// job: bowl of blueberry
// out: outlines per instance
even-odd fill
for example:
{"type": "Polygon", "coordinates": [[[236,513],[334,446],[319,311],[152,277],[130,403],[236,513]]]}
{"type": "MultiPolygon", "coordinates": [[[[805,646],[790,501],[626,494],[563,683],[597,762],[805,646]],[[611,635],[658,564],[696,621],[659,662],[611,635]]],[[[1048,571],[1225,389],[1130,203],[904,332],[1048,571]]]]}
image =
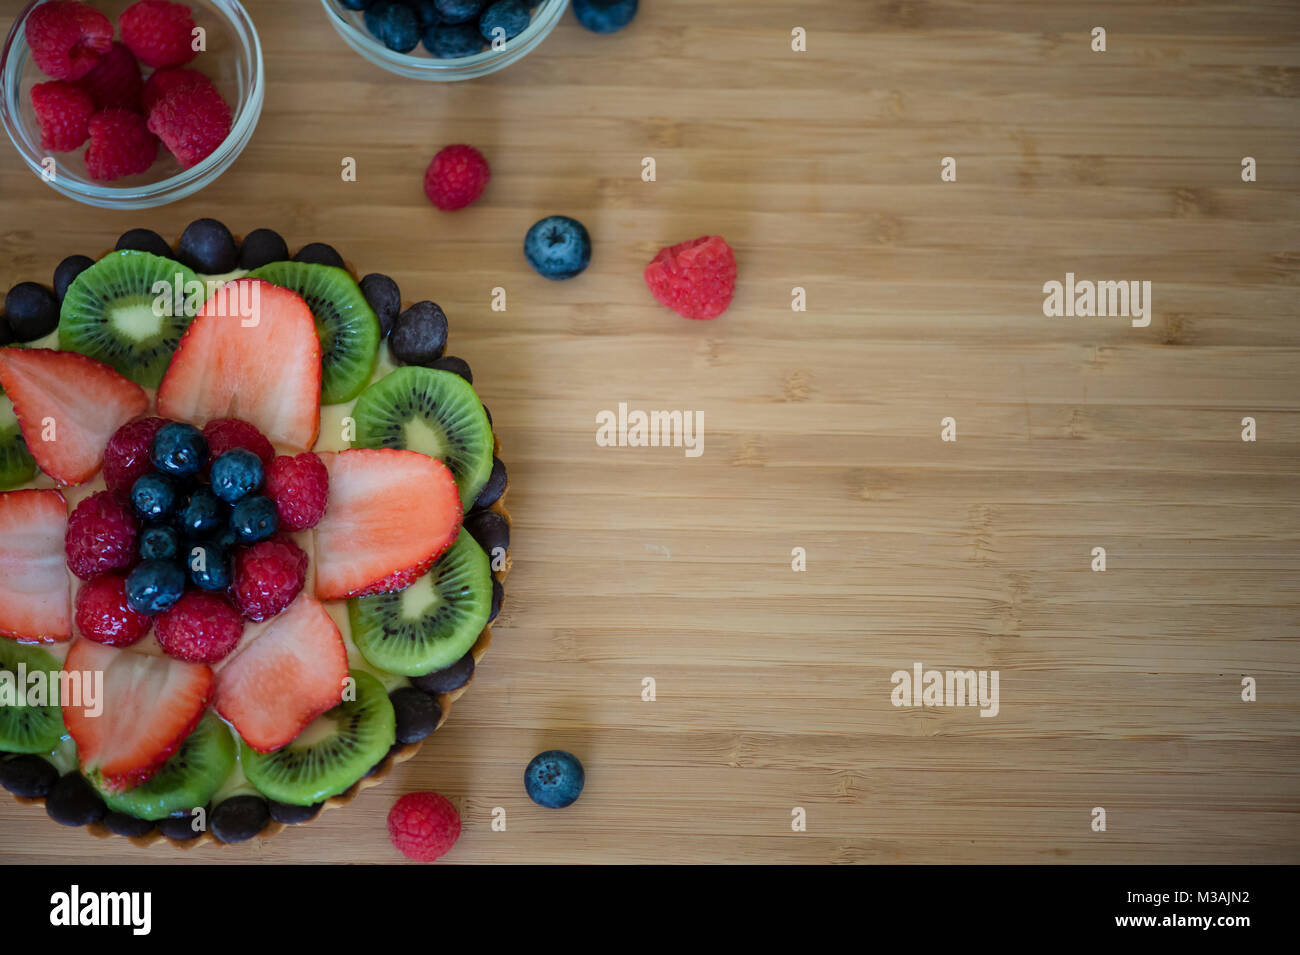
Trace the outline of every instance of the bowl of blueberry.
{"type": "Polygon", "coordinates": [[[336,30],[348,45],[373,63],[405,77],[433,81],[459,81],[493,73],[526,56],[550,34],[567,9],[569,0],[321,0],[336,30]]]}

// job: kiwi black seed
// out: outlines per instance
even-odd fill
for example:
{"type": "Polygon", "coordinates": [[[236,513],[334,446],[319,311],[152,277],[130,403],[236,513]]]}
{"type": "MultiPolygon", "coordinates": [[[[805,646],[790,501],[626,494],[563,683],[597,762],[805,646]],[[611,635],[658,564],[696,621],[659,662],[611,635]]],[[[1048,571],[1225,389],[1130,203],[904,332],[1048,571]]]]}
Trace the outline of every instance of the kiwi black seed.
{"type": "Polygon", "coordinates": [[[356,426],[355,448],[399,448],[418,451],[443,461],[452,471],[459,489],[463,509],[468,511],[491,475],[494,439],[481,403],[470,385],[462,378],[449,372],[408,365],[395,370],[365,389],[352,411],[356,426]]]}
{"type": "Polygon", "coordinates": [[[369,663],[387,672],[416,677],[456,663],[473,645],[487,622],[491,603],[491,576],[487,556],[469,534],[462,532],[449,550],[434,565],[429,572],[403,591],[349,599],[348,612],[354,644],[369,663]]]}
{"type": "Polygon", "coordinates": [[[395,741],[395,714],[383,685],[374,675],[355,669],[349,673],[355,684],[355,699],[346,700],[318,718],[289,744],[271,753],[259,753],[242,743],[241,761],[248,780],[267,798],[278,802],[309,806],[346,791],[382,758],[395,741]]]}
{"type": "Polygon", "coordinates": [[[115,247],[116,251],[132,250],[146,252],[165,258],[171,258],[174,254],[168,243],[157,233],[149,229],[138,228],[132,229],[121,235],[115,247]]]}
{"type": "Polygon", "coordinates": [[[17,688],[20,665],[29,678],[42,670],[45,675],[46,699],[40,700],[24,694],[22,706],[16,699],[0,706],[0,752],[31,754],[49,753],[58,746],[65,731],[62,714],[57,697],[58,676],[61,666],[51,654],[37,646],[18,643],[0,636],[0,672],[5,673],[11,686],[17,688]]]}
{"type": "Polygon", "coordinates": [[[313,313],[322,353],[322,404],[335,404],[350,401],[359,395],[372,376],[380,339],[379,321],[359,287],[348,272],[334,266],[293,262],[275,262],[255,270],[250,275],[291,290],[302,297],[313,313]]]}
{"type": "Polygon", "coordinates": [[[0,491],[9,490],[22,485],[29,481],[35,476],[37,468],[33,457],[29,452],[10,399],[0,394],[0,491]]]}
{"type": "Polygon", "coordinates": [[[410,679],[412,686],[431,694],[449,693],[467,684],[473,676],[475,669],[475,660],[472,652],[468,652],[450,666],[410,679]]]}
{"type": "Polygon", "coordinates": [[[160,820],[180,811],[187,811],[206,804],[225,781],[234,767],[236,749],[233,737],[227,725],[209,711],[177,750],[150,779],[138,786],[121,793],[110,793],[97,786],[110,809],[143,819],[160,820]]]}
{"type": "Polygon", "coordinates": [[[61,349],[75,351],[110,365],[126,377],[146,387],[156,388],[195,312],[195,294],[200,288],[195,272],[177,261],[140,251],[112,252],[76,277],[64,298],[59,323],[59,342],[61,349]]]}

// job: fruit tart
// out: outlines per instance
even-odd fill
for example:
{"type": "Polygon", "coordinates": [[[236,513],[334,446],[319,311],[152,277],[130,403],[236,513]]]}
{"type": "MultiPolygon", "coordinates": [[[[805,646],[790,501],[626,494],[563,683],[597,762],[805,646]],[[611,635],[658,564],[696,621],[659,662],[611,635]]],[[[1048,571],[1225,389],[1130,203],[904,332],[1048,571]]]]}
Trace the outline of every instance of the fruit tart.
{"type": "Polygon", "coordinates": [[[464,360],[447,355],[448,319],[432,301],[405,305],[394,280],[376,272],[358,280],[332,246],[314,242],[292,256],[280,235],[262,228],[238,241],[220,221],[192,222],[174,248],[154,232],[133,229],[102,257],[71,256],[58,266],[51,287],[26,281],[9,292],[0,329],[0,784],[64,825],[87,825],[93,835],[186,847],[267,837],[345,803],[411,756],[448,715],[489,644],[509,568],[506,475],[493,427],[464,360]]]}

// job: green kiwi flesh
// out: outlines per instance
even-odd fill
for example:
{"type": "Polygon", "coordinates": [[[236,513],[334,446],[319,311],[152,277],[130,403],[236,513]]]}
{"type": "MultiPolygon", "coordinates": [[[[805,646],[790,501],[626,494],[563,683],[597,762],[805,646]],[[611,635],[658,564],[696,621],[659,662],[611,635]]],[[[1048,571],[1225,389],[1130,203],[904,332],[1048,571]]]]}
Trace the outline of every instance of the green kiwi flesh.
{"type": "Polygon", "coordinates": [[[31,754],[49,753],[57,747],[66,732],[58,699],[60,664],[51,654],[37,646],[18,643],[11,639],[0,636],[0,752],[31,754]],[[44,698],[33,699],[38,686],[30,677],[42,671],[44,698]],[[25,665],[20,675],[20,665],[25,665]]]}
{"type": "Polygon", "coordinates": [[[10,490],[28,482],[36,475],[37,469],[34,459],[28,450],[10,399],[0,395],[0,491],[10,490]]]}

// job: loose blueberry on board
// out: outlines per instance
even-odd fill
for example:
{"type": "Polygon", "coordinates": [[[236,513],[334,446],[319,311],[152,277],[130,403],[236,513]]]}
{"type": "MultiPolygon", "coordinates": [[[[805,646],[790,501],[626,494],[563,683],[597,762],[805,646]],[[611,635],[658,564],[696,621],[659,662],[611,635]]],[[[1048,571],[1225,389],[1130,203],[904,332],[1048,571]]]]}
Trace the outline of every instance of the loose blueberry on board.
{"type": "Polygon", "coordinates": [[[147,527],[141,533],[139,539],[139,553],[142,560],[147,561],[159,560],[166,561],[175,560],[179,553],[180,542],[178,532],[172,527],[164,524],[147,527]]]}
{"type": "Polygon", "coordinates": [[[188,478],[198,473],[207,462],[208,450],[206,441],[199,430],[191,425],[178,422],[169,422],[160,429],[154,438],[151,450],[151,459],[156,469],[167,475],[178,478],[188,478]]]}
{"type": "Polygon", "coordinates": [[[236,534],[240,543],[251,544],[267,539],[274,533],[278,526],[278,511],[273,501],[264,496],[258,495],[244,498],[236,505],[231,513],[230,526],[236,534]]]}
{"type": "Polygon", "coordinates": [[[92,259],[84,255],[73,255],[66,258],[56,267],[53,278],[54,293],[61,304],[68,289],[75,280],[81,273],[95,264],[92,259]]]}
{"type": "Polygon", "coordinates": [[[34,282],[22,282],[12,287],[5,296],[4,313],[14,340],[21,342],[29,342],[46,336],[57,328],[59,319],[59,302],[50,290],[34,282]]]}
{"type": "Polygon", "coordinates": [[[101,798],[79,772],[74,771],[60,777],[46,797],[45,807],[48,815],[55,821],[66,826],[78,827],[100,821],[108,810],[101,798]]]}
{"type": "Polygon", "coordinates": [[[433,25],[424,31],[422,42],[430,54],[439,59],[456,59],[475,55],[483,50],[484,42],[475,23],[446,24],[433,25]]]}
{"type": "Polygon", "coordinates": [[[21,755],[0,763],[0,786],[17,796],[28,798],[38,798],[46,796],[54,787],[59,778],[57,770],[43,758],[33,755],[21,755]]]}
{"type": "Polygon", "coordinates": [[[512,39],[524,31],[531,23],[531,15],[528,4],[521,0],[497,0],[485,9],[479,20],[479,32],[490,43],[500,38],[504,40],[512,39]]]}
{"type": "Polygon", "coordinates": [[[129,250],[142,251],[168,258],[173,256],[172,249],[164,239],[157,233],[148,229],[139,228],[129,230],[120,237],[115,247],[117,251],[129,250]]]}
{"type": "Polygon", "coordinates": [[[485,7],[487,0],[435,0],[434,4],[443,21],[449,24],[461,24],[477,18],[485,7]]]}
{"type": "Polygon", "coordinates": [[[638,8],[638,0],[573,0],[573,9],[576,18],[582,26],[596,33],[609,34],[623,29],[635,18],[638,8]]]}
{"type": "Polygon", "coordinates": [[[441,717],[441,710],[436,698],[413,686],[398,688],[389,697],[394,708],[396,723],[396,742],[406,744],[421,741],[434,732],[441,717]]]}
{"type": "Polygon", "coordinates": [[[524,245],[525,256],[536,271],[544,277],[554,280],[563,280],[575,277],[587,268],[591,259],[592,250],[590,237],[585,227],[575,219],[565,216],[549,216],[535,223],[526,234],[524,245]]]}
{"type": "Polygon", "coordinates": [[[529,763],[524,774],[525,789],[531,800],[540,806],[547,808],[564,808],[576,801],[582,791],[585,781],[585,772],[580,761],[570,753],[558,750],[550,750],[537,755],[529,763]]]}
{"type": "Polygon", "coordinates": [[[133,508],[138,516],[145,521],[158,522],[171,513],[176,502],[176,493],[173,484],[163,475],[156,473],[148,473],[137,479],[132,487],[130,495],[133,508]]]}
{"type": "Polygon", "coordinates": [[[225,591],[231,583],[230,561],[224,552],[214,544],[204,543],[190,547],[185,557],[189,579],[199,588],[206,591],[219,592],[225,591]]]}
{"type": "Polygon", "coordinates": [[[380,321],[382,338],[388,336],[401,310],[401,292],[394,280],[385,274],[372,273],[365,276],[359,284],[365,299],[380,321]]]}
{"type": "Polygon", "coordinates": [[[212,491],[220,499],[230,504],[235,504],[247,495],[261,487],[264,475],[261,459],[254,452],[241,448],[236,448],[222,454],[211,464],[210,477],[212,491]]]}
{"type": "Polygon", "coordinates": [[[265,228],[259,228],[245,236],[239,254],[238,267],[245,270],[251,270],[278,261],[285,261],[289,259],[288,247],[283,237],[273,230],[265,228]]]}
{"type": "Polygon", "coordinates": [[[389,49],[399,53],[410,53],[420,42],[420,28],[418,18],[415,11],[401,3],[382,0],[368,8],[364,15],[364,21],[371,34],[389,49]]]}
{"type": "Polygon", "coordinates": [[[147,561],[136,566],[127,577],[127,601],[129,606],[138,613],[153,616],[167,610],[179,600],[184,591],[186,576],[181,567],[171,561],[147,561]]]}
{"type": "Polygon", "coordinates": [[[229,507],[217,497],[209,487],[198,487],[181,504],[177,512],[177,526],[181,533],[188,538],[201,538],[218,533],[228,523],[230,511],[229,507]]]}
{"type": "Polygon", "coordinates": [[[449,371],[460,376],[472,385],[473,379],[472,370],[467,362],[457,356],[445,356],[427,364],[430,369],[449,371]]]}
{"type": "Polygon", "coordinates": [[[451,692],[467,684],[473,675],[475,668],[475,662],[472,652],[467,652],[460,660],[448,667],[424,675],[411,678],[411,685],[428,694],[436,695],[451,692]]]}
{"type": "Polygon", "coordinates": [[[340,254],[329,244],[316,242],[306,245],[293,257],[293,261],[309,264],[315,264],[331,266],[339,268],[346,268],[345,263],[340,254]]]}
{"type": "Polygon", "coordinates": [[[448,338],[448,321],[442,309],[432,301],[420,301],[399,314],[389,338],[389,354],[400,363],[408,365],[428,365],[442,357],[448,338]]]}
{"type": "Polygon", "coordinates": [[[270,820],[270,811],[266,800],[258,796],[242,795],[229,798],[218,804],[213,810],[210,820],[211,832],[217,840],[224,843],[237,843],[245,841],[258,835],[270,820]]]}
{"type": "Polygon", "coordinates": [[[211,275],[220,275],[233,271],[238,263],[238,249],[234,238],[229,229],[219,221],[208,217],[191,222],[182,234],[177,247],[177,255],[181,262],[199,273],[211,275]]]}

